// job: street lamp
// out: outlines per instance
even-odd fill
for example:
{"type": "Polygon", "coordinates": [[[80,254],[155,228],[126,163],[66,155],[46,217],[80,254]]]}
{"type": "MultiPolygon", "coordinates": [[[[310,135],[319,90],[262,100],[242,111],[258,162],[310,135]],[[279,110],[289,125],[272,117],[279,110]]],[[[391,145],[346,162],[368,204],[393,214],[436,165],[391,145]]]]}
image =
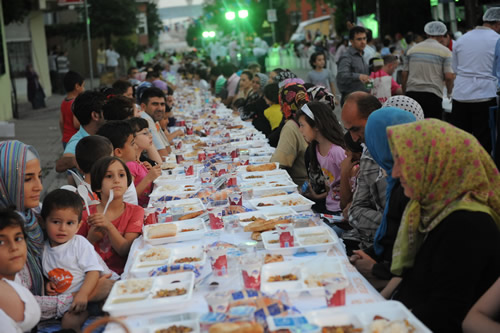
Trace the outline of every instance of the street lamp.
{"type": "Polygon", "coordinates": [[[227,12],[226,11],[225,16],[226,20],[230,20],[228,21],[234,20],[236,16],[235,12],[231,11],[227,12]]]}
{"type": "Polygon", "coordinates": [[[244,19],[248,17],[248,10],[239,10],[238,12],[238,16],[240,19],[244,19]]]}
{"type": "Polygon", "coordinates": [[[202,34],[203,38],[214,38],[216,34],[215,35],[215,31],[204,31],[202,34]]]}

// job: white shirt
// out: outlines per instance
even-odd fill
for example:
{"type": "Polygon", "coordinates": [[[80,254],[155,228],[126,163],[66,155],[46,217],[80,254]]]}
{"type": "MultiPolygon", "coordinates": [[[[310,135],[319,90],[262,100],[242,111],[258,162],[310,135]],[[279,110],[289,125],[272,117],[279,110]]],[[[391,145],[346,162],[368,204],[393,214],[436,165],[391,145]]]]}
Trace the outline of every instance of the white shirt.
{"type": "Polygon", "coordinates": [[[24,318],[22,322],[16,322],[2,310],[0,308],[0,313],[1,331],[4,333],[19,332],[30,332],[32,328],[36,326],[40,320],[41,312],[39,305],[35,298],[29,290],[20,284],[2,277],[2,280],[9,284],[16,292],[21,300],[24,304],[24,318]]]}
{"type": "Polygon", "coordinates": [[[104,272],[103,266],[99,263],[99,256],[90,242],[84,237],[76,234],[72,239],[63,244],[53,247],[51,247],[48,241],[45,242],[42,260],[43,274],[56,284],[56,292],[68,294],[79,291],[84,281],[86,272],[95,271],[104,272]]]}
{"type": "Polygon", "coordinates": [[[457,76],[454,82],[453,95],[453,99],[460,101],[469,101],[489,99],[496,97],[496,90],[497,80],[493,72],[494,56],[496,43],[500,36],[494,30],[484,27],[479,27],[468,32],[457,40],[453,48],[452,67],[457,76]]]}
{"type": "Polygon", "coordinates": [[[166,147],[165,143],[162,140],[153,119],[146,111],[142,112],[140,116],[148,121],[148,126],[151,132],[153,140],[154,147],[158,150],[165,149],[166,147]]]}
{"type": "Polygon", "coordinates": [[[115,67],[118,66],[118,60],[120,57],[120,56],[116,51],[109,49],[107,51],[106,49],[107,66],[111,67],[115,67]]]}
{"type": "Polygon", "coordinates": [[[138,205],[138,199],[137,195],[136,188],[133,181],[132,181],[130,186],[128,188],[123,197],[123,201],[129,203],[129,204],[138,205]]]}

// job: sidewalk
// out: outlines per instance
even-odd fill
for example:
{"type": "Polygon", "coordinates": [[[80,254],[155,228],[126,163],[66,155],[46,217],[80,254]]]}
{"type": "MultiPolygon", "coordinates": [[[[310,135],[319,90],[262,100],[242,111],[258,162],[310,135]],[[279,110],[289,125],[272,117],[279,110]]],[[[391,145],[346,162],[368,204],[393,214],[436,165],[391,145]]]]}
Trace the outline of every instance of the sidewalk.
{"type": "Polygon", "coordinates": [[[59,174],[55,171],[55,163],[59,159],[63,152],[61,140],[61,135],[58,123],[59,122],[60,104],[65,96],[56,94],[46,99],[46,103],[47,107],[43,109],[33,110],[30,103],[20,103],[18,108],[19,112],[19,119],[13,119],[11,122],[15,124],[15,138],[5,138],[0,136],[0,140],[9,140],[16,139],[26,144],[34,146],[40,156],[42,170],[44,191],[42,193],[42,199],[44,194],[63,185],[67,184],[65,173],[59,174]]]}

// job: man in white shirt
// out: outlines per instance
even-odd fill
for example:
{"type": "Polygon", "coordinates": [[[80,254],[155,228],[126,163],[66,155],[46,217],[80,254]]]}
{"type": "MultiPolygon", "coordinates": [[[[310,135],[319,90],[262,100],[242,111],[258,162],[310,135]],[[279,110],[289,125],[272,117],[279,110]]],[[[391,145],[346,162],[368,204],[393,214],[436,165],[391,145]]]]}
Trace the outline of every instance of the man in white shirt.
{"type": "Polygon", "coordinates": [[[155,124],[164,118],[165,110],[165,95],[161,89],[155,87],[151,87],[144,90],[141,96],[140,103],[142,111],[141,117],[147,120],[153,139],[154,146],[162,157],[169,155],[171,151],[170,147],[162,140],[160,130],[161,132],[161,127],[155,124]]]}
{"type": "Polygon", "coordinates": [[[109,72],[114,72],[116,77],[117,76],[118,62],[119,57],[120,59],[120,55],[114,50],[112,45],[110,45],[108,49],[106,51],[106,64],[109,72]]]}
{"type": "Polygon", "coordinates": [[[489,108],[496,105],[497,80],[493,70],[496,44],[500,36],[500,7],[494,7],[487,10],[483,16],[483,24],[468,32],[457,40],[453,49],[452,66],[456,76],[454,83],[451,120],[452,124],[474,135],[486,150],[490,154],[492,147],[489,123],[489,108]]]}

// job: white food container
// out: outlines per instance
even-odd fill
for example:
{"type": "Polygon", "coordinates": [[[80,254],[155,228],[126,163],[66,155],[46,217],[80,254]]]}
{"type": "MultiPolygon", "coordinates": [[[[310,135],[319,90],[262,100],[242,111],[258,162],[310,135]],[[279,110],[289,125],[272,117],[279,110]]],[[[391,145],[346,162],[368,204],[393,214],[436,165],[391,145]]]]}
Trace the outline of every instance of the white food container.
{"type": "Polygon", "coordinates": [[[264,246],[267,251],[273,254],[292,255],[298,252],[322,252],[326,251],[332,247],[338,242],[337,237],[333,235],[333,230],[326,226],[317,226],[313,227],[307,227],[294,229],[294,247],[280,247],[279,239],[279,235],[277,231],[273,231],[263,232],[261,235],[264,246]]]}
{"type": "Polygon", "coordinates": [[[304,315],[310,323],[323,327],[353,324],[355,328],[361,328],[365,332],[370,332],[370,326],[375,316],[381,316],[392,321],[401,321],[405,319],[415,328],[415,333],[428,333],[432,332],[401,303],[396,301],[385,301],[376,303],[366,304],[352,305],[345,307],[332,307],[308,312],[304,315]]]}
{"type": "Polygon", "coordinates": [[[150,238],[149,235],[150,230],[162,225],[162,223],[149,225],[143,227],[143,236],[145,241],[150,244],[155,245],[185,241],[192,240],[201,239],[207,231],[206,226],[202,218],[196,218],[194,219],[186,220],[182,221],[168,222],[168,223],[177,225],[177,232],[176,236],[159,238],[150,238]],[[197,230],[192,231],[188,231],[182,232],[183,229],[190,229],[193,228],[197,230]]]}
{"type": "Polygon", "coordinates": [[[113,316],[122,316],[144,314],[169,310],[177,309],[191,300],[195,277],[193,272],[184,272],[177,274],[160,276],[152,278],[136,279],[117,281],[114,285],[103,307],[103,311],[108,312],[113,316]],[[124,293],[118,294],[121,286],[131,281],[138,283],[149,283],[150,285],[146,292],[130,294],[124,293]],[[158,290],[172,290],[176,288],[184,288],[187,294],[177,296],[154,298],[158,290]]]}

